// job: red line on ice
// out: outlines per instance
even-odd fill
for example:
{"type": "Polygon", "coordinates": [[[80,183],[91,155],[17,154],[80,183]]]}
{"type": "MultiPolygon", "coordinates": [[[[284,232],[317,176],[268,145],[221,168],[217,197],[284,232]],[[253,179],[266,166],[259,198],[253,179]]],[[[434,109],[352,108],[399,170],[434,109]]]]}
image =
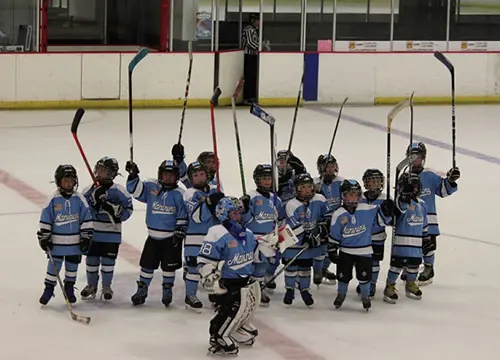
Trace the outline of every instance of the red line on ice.
{"type": "MultiPolygon", "coordinates": [[[[283,359],[290,360],[298,359],[305,360],[326,360],[326,358],[313,352],[298,342],[290,338],[276,329],[269,326],[257,319],[254,319],[254,324],[259,330],[260,334],[258,341],[266,347],[280,355],[283,359]]],[[[0,169],[0,183],[12,190],[25,199],[41,207],[45,205],[47,201],[47,196],[23,181],[17,178],[5,171],[0,169]]],[[[134,247],[122,241],[120,249],[120,257],[133,265],[139,265],[140,251],[134,247]]],[[[292,317],[291,326],[294,326],[292,317]]]]}

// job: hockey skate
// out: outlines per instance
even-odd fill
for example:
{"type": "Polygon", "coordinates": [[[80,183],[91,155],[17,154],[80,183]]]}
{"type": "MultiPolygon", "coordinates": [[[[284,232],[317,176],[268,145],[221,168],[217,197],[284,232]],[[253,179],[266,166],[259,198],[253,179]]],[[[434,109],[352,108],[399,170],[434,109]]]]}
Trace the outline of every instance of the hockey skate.
{"type": "Polygon", "coordinates": [[[260,307],[269,307],[270,303],[270,299],[265,292],[262,292],[261,294],[261,298],[260,307]]]}
{"type": "Polygon", "coordinates": [[[335,309],[339,309],[343,304],[344,300],[345,301],[346,296],[347,295],[338,293],[337,296],[334,301],[333,304],[335,308],[335,309]]]}
{"type": "Polygon", "coordinates": [[[211,346],[209,347],[207,355],[212,356],[235,356],[237,355],[239,351],[238,346],[234,344],[228,345],[225,342],[221,337],[217,340],[215,336],[211,336],[209,342],[211,346]]]}
{"type": "Polygon", "coordinates": [[[434,275],[433,265],[428,264],[424,264],[424,270],[419,274],[418,281],[418,285],[421,286],[429,285],[433,283],[433,279],[434,275]]]}
{"type": "Polygon", "coordinates": [[[273,275],[269,274],[266,274],[264,283],[266,283],[267,284],[265,289],[264,290],[269,293],[268,294],[272,295],[274,292],[276,288],[276,284],[274,280],[273,281],[269,281],[273,278],[273,275]]]}
{"type": "Polygon", "coordinates": [[[97,285],[91,285],[89,284],[85,286],[85,287],[81,292],[80,294],[82,298],[82,300],[86,300],[95,299],[97,291],[97,285]]]}
{"type": "Polygon", "coordinates": [[[234,332],[231,336],[233,340],[237,342],[238,344],[250,347],[251,346],[255,343],[257,335],[243,327],[240,327],[239,329],[234,332]]]}
{"type": "Polygon", "coordinates": [[[201,313],[201,309],[203,308],[203,304],[202,303],[195,295],[191,295],[191,296],[186,295],[185,300],[185,306],[186,310],[191,310],[197,313],[201,313]]]}
{"type": "Polygon", "coordinates": [[[420,300],[422,296],[422,291],[420,290],[418,285],[416,281],[410,281],[412,282],[407,282],[405,287],[406,295],[409,298],[413,299],[420,300]]]}
{"type": "Polygon", "coordinates": [[[283,299],[283,303],[286,305],[291,305],[293,302],[295,297],[294,294],[295,293],[294,289],[286,289],[286,292],[283,299]]]}
{"type": "Polygon", "coordinates": [[[371,307],[371,298],[369,297],[365,297],[367,298],[362,298],[362,304],[364,309],[368,312],[371,307]]]}
{"type": "Polygon", "coordinates": [[[112,299],[114,294],[112,290],[110,285],[104,285],[102,286],[101,299],[104,298],[104,300],[110,300],[112,299]]]}
{"type": "Polygon", "coordinates": [[[173,298],[172,289],[173,285],[171,284],[163,284],[163,288],[162,303],[163,303],[165,307],[169,307],[172,302],[173,298]]]}
{"type": "Polygon", "coordinates": [[[322,283],[329,285],[334,285],[338,282],[336,280],[337,278],[335,274],[327,269],[323,269],[322,279],[322,283]]]}
{"type": "Polygon", "coordinates": [[[48,303],[54,295],[54,285],[46,283],[45,282],[45,287],[44,291],[39,300],[40,304],[45,305],[49,304],[48,303]]]}
{"type": "Polygon", "coordinates": [[[72,304],[76,302],[77,301],[76,297],[74,293],[74,287],[75,283],[74,282],[66,281],[64,283],[64,290],[66,294],[68,301],[72,304]]]}
{"type": "Polygon", "coordinates": [[[131,300],[134,306],[140,305],[144,304],[146,299],[148,296],[148,289],[147,285],[143,282],[138,280],[137,284],[138,288],[136,292],[131,298],[131,300]]]}
{"type": "Polygon", "coordinates": [[[387,284],[384,290],[384,295],[383,300],[388,303],[392,304],[396,304],[397,301],[399,297],[398,296],[396,288],[396,284],[387,284]]]}
{"type": "Polygon", "coordinates": [[[300,291],[300,292],[302,299],[307,307],[310,308],[312,308],[314,304],[314,300],[309,290],[310,289],[304,289],[300,291]]]}
{"type": "Polygon", "coordinates": [[[318,288],[319,290],[319,286],[323,283],[323,272],[321,271],[313,271],[313,282],[318,288]]]}

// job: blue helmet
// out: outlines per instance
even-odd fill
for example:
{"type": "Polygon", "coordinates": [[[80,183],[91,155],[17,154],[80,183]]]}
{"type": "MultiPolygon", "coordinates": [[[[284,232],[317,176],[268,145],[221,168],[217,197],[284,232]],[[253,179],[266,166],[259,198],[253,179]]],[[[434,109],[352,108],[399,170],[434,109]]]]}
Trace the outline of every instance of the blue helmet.
{"type": "Polygon", "coordinates": [[[229,215],[229,211],[244,211],[244,207],[240,199],[233,197],[225,197],[220,200],[216,206],[215,213],[216,217],[223,223],[228,220],[230,220],[229,215]]]}

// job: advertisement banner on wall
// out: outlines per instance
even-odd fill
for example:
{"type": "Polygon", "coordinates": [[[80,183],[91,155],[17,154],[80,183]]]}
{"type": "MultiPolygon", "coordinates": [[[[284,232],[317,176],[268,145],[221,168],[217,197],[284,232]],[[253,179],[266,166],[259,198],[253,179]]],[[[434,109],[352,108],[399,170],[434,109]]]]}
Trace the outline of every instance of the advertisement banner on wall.
{"type": "Polygon", "coordinates": [[[196,22],[195,35],[196,39],[211,39],[212,35],[212,22],[211,13],[203,11],[201,12],[196,13],[196,22]]]}
{"type": "Polygon", "coordinates": [[[445,50],[446,43],[442,41],[416,41],[411,40],[403,42],[399,42],[398,46],[396,46],[396,41],[394,47],[394,51],[401,51],[418,52],[423,51],[428,52],[441,51],[445,50]],[[404,49],[400,48],[399,44],[404,45],[404,49]]]}
{"type": "MultiPolygon", "coordinates": [[[[452,41],[448,42],[448,50],[446,41],[417,41],[410,40],[406,41],[393,41],[392,50],[390,41],[337,41],[333,42],[333,51],[336,52],[422,52],[448,51],[455,52],[500,52],[500,41],[452,41]]],[[[320,44],[320,42],[325,42],[328,40],[320,40],[318,43],[318,51],[328,51],[326,44],[320,44]]]]}
{"type": "Polygon", "coordinates": [[[343,52],[371,52],[384,51],[382,52],[390,51],[390,41],[336,41],[334,44],[334,51],[343,52]]]}

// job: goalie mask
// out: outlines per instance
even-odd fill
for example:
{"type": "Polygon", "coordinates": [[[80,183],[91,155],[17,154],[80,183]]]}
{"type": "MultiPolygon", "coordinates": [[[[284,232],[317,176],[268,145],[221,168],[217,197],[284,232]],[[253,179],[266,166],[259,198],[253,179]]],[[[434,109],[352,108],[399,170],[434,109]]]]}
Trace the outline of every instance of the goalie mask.
{"type": "Polygon", "coordinates": [[[59,165],[56,170],[54,176],[55,182],[58,190],[60,194],[64,197],[70,197],[77,190],[78,186],[78,179],[76,169],[71,165],[59,165]]]}
{"type": "Polygon", "coordinates": [[[362,190],[361,192],[361,187],[359,183],[355,180],[347,180],[347,179],[342,182],[340,189],[341,193],[342,205],[345,209],[351,213],[354,213],[360,201],[362,190]]]}
{"type": "Polygon", "coordinates": [[[244,210],[244,206],[242,202],[238,198],[232,197],[225,197],[220,200],[216,206],[215,213],[216,217],[229,232],[237,239],[241,239],[246,237],[246,230],[245,223],[243,218],[244,210]]]}
{"type": "Polygon", "coordinates": [[[378,169],[367,169],[364,173],[362,178],[364,187],[366,190],[365,195],[367,199],[372,201],[378,198],[382,192],[385,180],[383,173],[378,169]]]}

